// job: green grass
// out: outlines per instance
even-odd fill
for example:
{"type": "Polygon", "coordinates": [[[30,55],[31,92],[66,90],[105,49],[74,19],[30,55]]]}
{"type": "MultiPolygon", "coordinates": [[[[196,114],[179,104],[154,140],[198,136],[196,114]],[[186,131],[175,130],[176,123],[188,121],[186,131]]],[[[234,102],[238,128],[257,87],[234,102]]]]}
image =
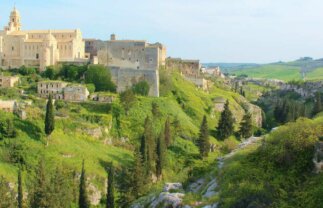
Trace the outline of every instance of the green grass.
{"type": "Polygon", "coordinates": [[[239,75],[245,74],[249,76],[249,77],[260,78],[273,79],[277,79],[285,81],[298,80],[302,78],[299,72],[300,72],[300,68],[298,67],[291,66],[285,65],[271,64],[267,64],[269,65],[261,65],[263,66],[253,68],[245,69],[234,71],[232,73],[239,75]]]}
{"type": "Polygon", "coordinates": [[[306,79],[309,80],[323,80],[323,68],[318,68],[306,74],[306,79]]]}

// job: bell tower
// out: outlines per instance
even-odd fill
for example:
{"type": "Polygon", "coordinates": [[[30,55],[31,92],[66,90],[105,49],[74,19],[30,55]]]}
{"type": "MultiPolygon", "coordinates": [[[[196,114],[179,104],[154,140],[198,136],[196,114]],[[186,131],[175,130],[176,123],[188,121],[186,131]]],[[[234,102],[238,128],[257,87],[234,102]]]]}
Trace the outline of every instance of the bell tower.
{"type": "Polygon", "coordinates": [[[10,15],[10,17],[7,29],[9,31],[20,31],[21,29],[21,17],[19,12],[14,5],[14,8],[10,15]]]}

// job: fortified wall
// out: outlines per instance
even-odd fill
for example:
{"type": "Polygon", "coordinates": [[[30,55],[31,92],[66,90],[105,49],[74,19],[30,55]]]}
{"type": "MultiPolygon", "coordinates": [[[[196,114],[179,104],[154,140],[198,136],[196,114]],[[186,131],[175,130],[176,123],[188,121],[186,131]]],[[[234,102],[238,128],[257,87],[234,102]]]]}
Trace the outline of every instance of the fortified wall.
{"type": "Polygon", "coordinates": [[[169,70],[175,69],[179,70],[182,75],[186,80],[191,82],[195,84],[196,86],[197,87],[206,90],[209,88],[207,80],[203,78],[200,61],[198,60],[187,60],[179,58],[174,58],[168,57],[166,60],[166,68],[169,70]]]}
{"type": "Polygon", "coordinates": [[[166,53],[166,49],[161,43],[150,44],[143,40],[117,40],[116,36],[113,33],[109,41],[93,40],[85,40],[86,49],[86,53],[90,53],[93,58],[97,57],[98,63],[108,67],[111,71],[112,79],[117,87],[117,92],[121,92],[141,81],[147,81],[150,86],[149,96],[159,97],[159,67],[165,65],[166,53]]]}

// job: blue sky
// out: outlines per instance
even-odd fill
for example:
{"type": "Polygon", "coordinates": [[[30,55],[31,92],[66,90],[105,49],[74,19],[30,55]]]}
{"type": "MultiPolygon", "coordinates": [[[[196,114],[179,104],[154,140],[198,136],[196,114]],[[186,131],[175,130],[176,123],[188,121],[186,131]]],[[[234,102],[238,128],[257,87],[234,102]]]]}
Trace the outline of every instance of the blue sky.
{"type": "Polygon", "coordinates": [[[310,56],[316,58],[323,58],[323,0],[317,0],[175,0],[94,0],[90,1],[80,0],[20,0],[10,1],[1,2],[0,23],[1,27],[7,24],[10,11],[15,3],[22,16],[23,29],[65,29],[80,28],[85,38],[93,38],[108,39],[111,33],[116,33],[119,39],[143,39],[153,42],[161,42],[167,46],[169,56],[186,58],[199,59],[203,62],[254,62],[261,63],[293,60],[303,56],[310,56]]]}

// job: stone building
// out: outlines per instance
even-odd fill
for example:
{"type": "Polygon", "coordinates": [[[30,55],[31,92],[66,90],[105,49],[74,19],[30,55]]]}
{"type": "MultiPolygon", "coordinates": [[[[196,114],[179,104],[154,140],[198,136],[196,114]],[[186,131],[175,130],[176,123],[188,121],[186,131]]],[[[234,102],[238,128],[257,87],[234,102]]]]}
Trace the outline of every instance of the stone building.
{"type": "Polygon", "coordinates": [[[0,76],[0,87],[6,87],[4,88],[14,87],[15,84],[19,82],[19,77],[13,76],[4,76],[2,73],[0,76]]]}
{"type": "Polygon", "coordinates": [[[82,85],[72,85],[74,84],[66,86],[63,90],[64,98],[64,100],[69,101],[83,102],[87,100],[90,93],[86,87],[82,85]]]}
{"type": "Polygon", "coordinates": [[[174,58],[168,57],[166,60],[166,69],[169,70],[179,70],[179,71],[186,80],[191,82],[197,85],[195,86],[204,90],[208,90],[209,86],[208,80],[204,79],[203,74],[201,69],[201,65],[199,60],[187,60],[179,58],[174,58]]]}
{"type": "Polygon", "coordinates": [[[68,84],[68,83],[60,81],[41,81],[43,82],[38,82],[38,86],[37,88],[39,97],[46,98],[51,94],[53,97],[53,99],[63,100],[64,98],[64,89],[68,84]]]}
{"type": "Polygon", "coordinates": [[[166,68],[169,69],[175,69],[179,70],[182,74],[183,75],[187,77],[193,77],[197,78],[201,76],[201,65],[199,60],[187,60],[179,58],[174,58],[168,57],[166,60],[166,68]]]}
{"type": "Polygon", "coordinates": [[[20,14],[16,8],[14,8],[10,15],[8,26],[5,27],[3,31],[0,31],[0,67],[5,69],[18,68],[24,65],[26,66],[39,68],[40,70],[44,70],[47,66],[54,65],[60,62],[88,62],[85,58],[85,45],[83,40],[81,31],[79,29],[71,30],[32,30],[22,31],[21,18],[20,14]]]}
{"type": "Polygon", "coordinates": [[[50,94],[52,95],[54,99],[60,100],[73,101],[78,102],[82,102],[86,101],[89,95],[89,91],[88,90],[85,86],[77,84],[71,84],[61,81],[41,81],[43,82],[38,82],[38,95],[43,98],[47,98],[50,94]]]}
{"type": "Polygon", "coordinates": [[[90,100],[104,103],[112,103],[116,100],[116,96],[111,94],[100,92],[102,93],[95,93],[90,95],[90,100]]]}
{"type": "Polygon", "coordinates": [[[17,105],[16,101],[12,100],[7,101],[1,100],[0,101],[0,110],[7,112],[13,113],[17,109],[17,105]]]}
{"type": "Polygon", "coordinates": [[[166,47],[159,43],[151,44],[143,40],[117,40],[116,36],[113,33],[109,41],[91,40],[85,40],[86,52],[91,54],[91,58],[97,56],[98,60],[98,63],[106,66],[110,68],[112,76],[112,79],[115,83],[117,87],[117,91],[121,92],[139,82],[144,80],[148,82],[150,86],[149,96],[159,96],[159,67],[165,65],[166,53],[166,47]]]}

